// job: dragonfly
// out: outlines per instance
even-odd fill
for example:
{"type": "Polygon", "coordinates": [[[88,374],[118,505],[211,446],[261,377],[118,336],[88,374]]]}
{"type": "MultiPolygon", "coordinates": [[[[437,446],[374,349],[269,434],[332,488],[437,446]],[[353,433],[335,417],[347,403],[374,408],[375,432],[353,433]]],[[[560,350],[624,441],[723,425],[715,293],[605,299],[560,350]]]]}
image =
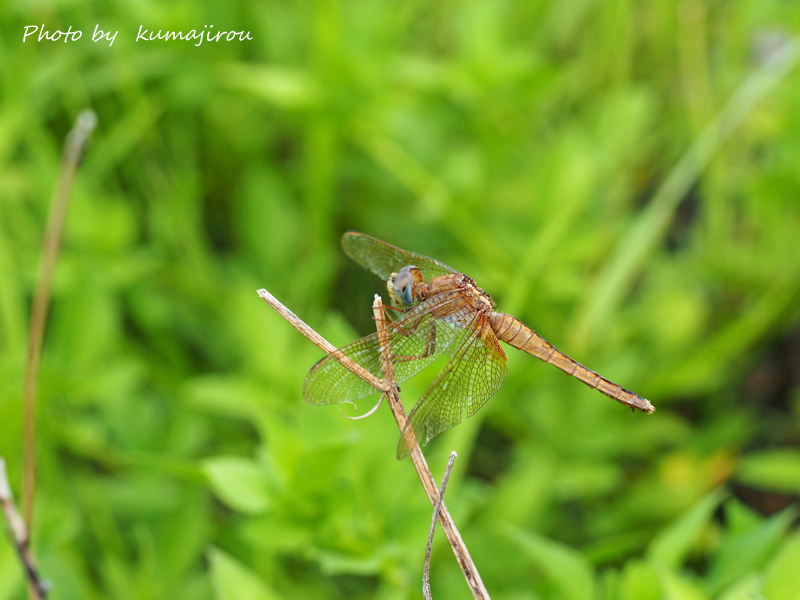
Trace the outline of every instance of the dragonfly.
{"type": "MultiPolygon", "coordinates": [[[[503,342],[554,366],[603,394],[635,410],[651,413],[656,410],[649,401],[594,372],[562,353],[516,317],[496,311],[493,299],[468,276],[435,259],[399,248],[363,233],[348,231],[342,237],[342,248],[350,258],[384,280],[398,316],[387,320],[387,335],[397,384],[408,380],[444,354],[451,359],[428,387],[411,411],[397,449],[397,460],[405,458],[416,444],[425,444],[434,437],[460,423],[464,415],[472,417],[500,388],[507,374],[506,356],[499,342],[503,342]]],[[[381,343],[377,332],[341,348],[319,361],[308,373],[303,388],[304,400],[313,405],[326,405],[345,402],[351,403],[376,393],[376,389],[341,364],[333,354],[348,357],[377,377],[382,378],[381,343]]]]}

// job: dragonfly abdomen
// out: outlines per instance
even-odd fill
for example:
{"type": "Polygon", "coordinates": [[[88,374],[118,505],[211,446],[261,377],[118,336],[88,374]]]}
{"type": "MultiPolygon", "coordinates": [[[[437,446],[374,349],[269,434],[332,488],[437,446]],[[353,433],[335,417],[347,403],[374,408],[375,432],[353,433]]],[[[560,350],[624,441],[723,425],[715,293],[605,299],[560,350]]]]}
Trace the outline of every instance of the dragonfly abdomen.
{"type": "Polygon", "coordinates": [[[650,413],[656,410],[649,401],[625,389],[594,372],[562,353],[529,327],[513,316],[497,312],[491,312],[491,325],[497,338],[544,361],[555,366],[566,373],[576,378],[605,395],[626,405],[650,413]]]}

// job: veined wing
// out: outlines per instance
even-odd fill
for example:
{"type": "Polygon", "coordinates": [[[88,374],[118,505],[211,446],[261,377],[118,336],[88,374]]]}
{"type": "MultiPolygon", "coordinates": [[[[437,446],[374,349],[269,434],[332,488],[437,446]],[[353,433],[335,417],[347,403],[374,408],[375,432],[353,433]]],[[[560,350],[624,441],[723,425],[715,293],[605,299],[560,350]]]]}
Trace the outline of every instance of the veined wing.
{"type": "Polygon", "coordinates": [[[457,327],[452,358],[448,365],[431,384],[410,413],[408,422],[398,445],[397,452],[398,461],[404,459],[416,443],[425,444],[438,434],[459,424],[465,411],[468,418],[474,415],[502,385],[507,372],[505,355],[491,328],[488,318],[482,313],[477,313],[466,328],[457,327]]]}
{"type": "MultiPolygon", "coordinates": [[[[406,312],[398,319],[387,324],[387,328],[396,381],[400,384],[419,372],[435,360],[441,353],[451,353],[457,330],[441,317],[466,312],[467,301],[461,292],[445,292],[422,302],[406,312]]],[[[304,399],[310,404],[323,405],[357,400],[375,394],[377,390],[347,369],[332,356],[326,356],[313,367],[306,377],[303,388],[304,399]]],[[[380,341],[377,332],[341,348],[336,352],[348,357],[379,378],[383,377],[380,356],[380,341]]]]}
{"type": "Polygon", "coordinates": [[[411,265],[417,266],[421,270],[425,284],[429,282],[434,278],[439,276],[457,273],[454,269],[439,261],[429,257],[402,249],[362,233],[349,231],[342,236],[342,245],[346,254],[356,262],[366,269],[371,271],[387,282],[391,274],[399,272],[404,266],[411,265]]]}

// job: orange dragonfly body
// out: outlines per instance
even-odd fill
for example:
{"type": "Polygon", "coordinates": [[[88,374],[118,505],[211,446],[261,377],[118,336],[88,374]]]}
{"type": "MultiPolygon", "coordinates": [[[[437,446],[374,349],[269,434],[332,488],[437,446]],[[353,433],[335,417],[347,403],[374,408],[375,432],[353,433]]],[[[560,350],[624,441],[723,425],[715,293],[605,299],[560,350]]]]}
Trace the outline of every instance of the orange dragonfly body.
{"type": "MultiPolygon", "coordinates": [[[[452,358],[430,385],[412,410],[397,449],[398,460],[404,458],[416,443],[424,444],[440,433],[460,423],[464,414],[469,417],[476,413],[501,386],[506,375],[506,357],[499,340],[555,366],[609,397],[632,408],[651,414],[655,409],[649,401],[615,384],[563,354],[514,316],[494,311],[494,301],[471,278],[434,259],[401,249],[361,233],[347,231],[341,240],[345,252],[360,265],[386,280],[390,296],[401,312],[400,317],[387,323],[387,333],[397,382],[401,383],[419,372],[444,353],[452,358]]],[[[343,366],[332,356],[326,356],[311,369],[304,383],[304,397],[310,404],[323,405],[357,400],[375,393],[375,389],[343,366]]],[[[382,377],[379,334],[374,333],[335,351],[348,357],[378,377],[382,377]]]]}

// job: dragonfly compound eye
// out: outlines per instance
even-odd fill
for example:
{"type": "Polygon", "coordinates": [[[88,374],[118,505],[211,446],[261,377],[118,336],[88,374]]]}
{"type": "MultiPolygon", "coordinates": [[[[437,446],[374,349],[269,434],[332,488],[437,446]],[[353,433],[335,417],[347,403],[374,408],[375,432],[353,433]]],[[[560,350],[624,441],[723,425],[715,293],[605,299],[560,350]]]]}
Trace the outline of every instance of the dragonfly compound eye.
{"type": "Polygon", "coordinates": [[[392,281],[392,285],[394,293],[394,297],[398,302],[404,306],[411,306],[414,301],[414,295],[413,291],[414,285],[414,279],[409,267],[404,267],[392,281]]]}

